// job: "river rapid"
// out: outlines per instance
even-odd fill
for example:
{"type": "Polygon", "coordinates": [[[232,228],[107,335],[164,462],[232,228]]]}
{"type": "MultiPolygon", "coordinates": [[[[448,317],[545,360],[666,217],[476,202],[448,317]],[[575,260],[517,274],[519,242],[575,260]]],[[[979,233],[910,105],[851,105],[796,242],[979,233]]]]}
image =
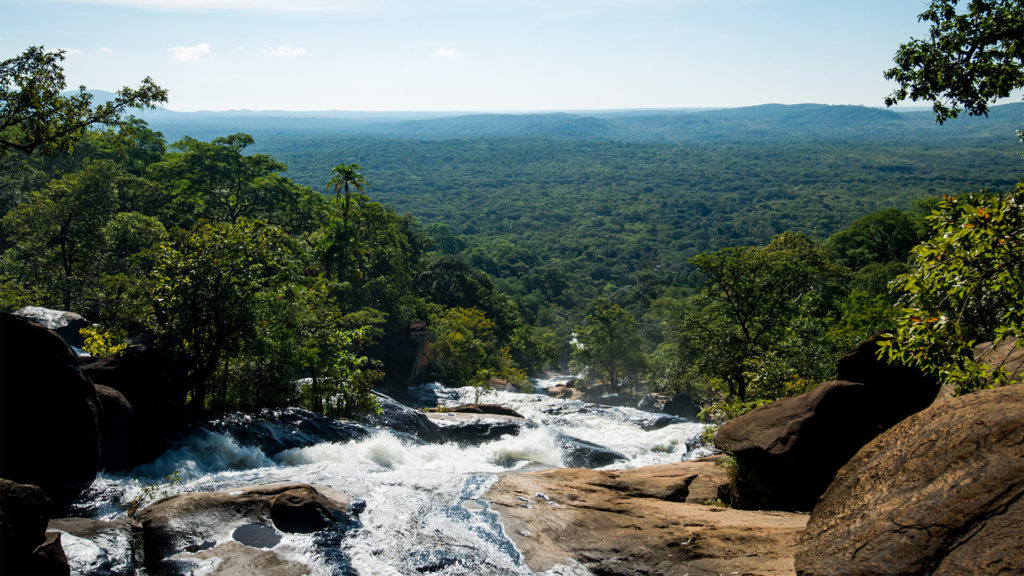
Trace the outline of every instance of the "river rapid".
{"type": "MultiPolygon", "coordinates": [[[[488,392],[479,401],[513,408],[532,423],[516,434],[474,446],[420,443],[386,429],[376,429],[365,439],[335,443],[326,442],[269,455],[254,446],[243,445],[230,435],[204,432],[191,435],[156,460],[122,475],[100,474],[72,512],[104,520],[123,518],[131,501],[185,492],[219,491],[282,482],[302,482],[337,489],[366,504],[359,517],[360,526],[340,541],[325,541],[314,534],[284,534],[274,553],[311,566],[315,575],[385,576],[422,574],[455,575],[532,575],[502,528],[497,515],[481,497],[501,473],[565,466],[559,440],[566,435],[600,445],[625,456],[605,468],[619,469],[698,458],[711,452],[698,442],[704,425],[624,407],[612,407],[551,398],[543,389],[566,382],[564,375],[535,381],[535,394],[488,392]]],[[[128,558],[118,558],[116,542],[99,551],[95,543],[64,534],[62,541],[74,572],[92,573],[100,558],[109,566],[124,566],[128,558]]],[[[476,401],[473,388],[449,389],[433,384],[413,390],[422,397],[443,406],[455,406],[476,401]]],[[[544,574],[589,575],[583,566],[556,566],[544,574]]],[[[215,564],[195,566],[194,576],[210,573],[215,564]]]]}

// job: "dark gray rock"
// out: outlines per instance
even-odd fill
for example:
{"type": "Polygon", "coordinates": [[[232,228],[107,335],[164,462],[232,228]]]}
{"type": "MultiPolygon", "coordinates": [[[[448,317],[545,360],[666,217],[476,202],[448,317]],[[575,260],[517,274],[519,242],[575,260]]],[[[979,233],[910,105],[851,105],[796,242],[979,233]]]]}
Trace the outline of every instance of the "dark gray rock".
{"type": "Polygon", "coordinates": [[[662,412],[690,420],[691,421],[697,421],[700,408],[698,404],[690,394],[683,392],[676,394],[663,405],[662,412]]]}
{"type": "Polygon", "coordinates": [[[60,538],[58,534],[46,535],[47,519],[53,511],[53,503],[38,486],[21,484],[0,478],[0,574],[70,574],[70,569],[60,544],[60,538]]]}
{"type": "Polygon", "coordinates": [[[453,442],[462,445],[474,445],[496,440],[506,435],[518,435],[520,431],[527,423],[523,418],[495,415],[482,415],[445,412],[441,413],[431,413],[427,416],[438,426],[444,442],[453,442]]]}
{"type": "Polygon", "coordinates": [[[133,443],[133,427],[134,415],[132,407],[121,393],[106,386],[94,385],[101,409],[100,418],[101,466],[105,469],[113,469],[123,467],[125,458],[133,443]]]}
{"type": "Polygon", "coordinates": [[[69,503],[81,488],[91,483],[100,467],[100,403],[92,382],[81,373],[76,356],[65,342],[53,332],[25,318],[3,313],[0,317],[0,433],[0,476],[17,482],[39,486],[61,507],[69,503]]]}
{"type": "Polygon", "coordinates": [[[154,459],[167,450],[176,437],[187,430],[186,390],[172,379],[172,366],[166,357],[158,350],[141,345],[132,345],[120,355],[83,360],[82,371],[95,384],[109,387],[122,394],[132,409],[132,429],[129,441],[114,464],[109,464],[109,458],[105,458],[106,465],[124,468],[130,468],[154,459]]]}
{"type": "Polygon", "coordinates": [[[661,412],[669,399],[663,395],[654,393],[650,393],[644,395],[637,404],[637,409],[646,411],[661,412]]]}
{"type": "Polygon", "coordinates": [[[555,439],[561,449],[563,462],[569,468],[598,468],[609,465],[619,460],[625,460],[626,456],[600,445],[560,433],[555,439]]]}
{"type": "Polygon", "coordinates": [[[428,442],[439,442],[443,440],[441,430],[422,412],[406,406],[386,395],[374,392],[382,409],[381,413],[359,417],[361,421],[372,426],[384,428],[414,436],[428,442]]]}
{"type": "Polygon", "coordinates": [[[219,419],[203,423],[199,427],[206,431],[228,435],[236,440],[240,445],[257,447],[269,456],[289,449],[300,448],[326,442],[345,442],[366,438],[371,432],[365,426],[353,421],[335,419],[306,410],[297,408],[263,409],[256,413],[237,412],[228,414],[219,419]]]}
{"type": "Polygon", "coordinates": [[[79,331],[83,328],[91,327],[93,324],[80,315],[74,312],[56,310],[35,306],[28,306],[14,312],[15,315],[28,319],[54,332],[68,344],[78,349],[83,348],[84,340],[79,331]]]}

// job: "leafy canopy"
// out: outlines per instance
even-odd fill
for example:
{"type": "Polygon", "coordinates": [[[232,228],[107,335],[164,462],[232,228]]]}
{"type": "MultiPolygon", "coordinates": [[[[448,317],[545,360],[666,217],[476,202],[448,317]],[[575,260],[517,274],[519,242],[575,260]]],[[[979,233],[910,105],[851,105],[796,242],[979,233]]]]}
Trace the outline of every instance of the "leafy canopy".
{"type": "Polygon", "coordinates": [[[643,345],[635,318],[620,306],[604,298],[597,298],[591,305],[591,309],[582,326],[576,329],[572,363],[575,369],[583,371],[588,382],[604,382],[616,389],[630,384],[635,391],[641,375],[646,370],[646,362],[643,352],[643,345]]]}
{"type": "Polygon", "coordinates": [[[894,59],[896,65],[885,72],[885,78],[899,82],[899,86],[885,101],[890,106],[907,99],[932,101],[936,120],[940,123],[958,116],[962,110],[973,116],[987,115],[989,103],[1008,96],[1015,89],[1024,86],[1024,4],[1017,0],[970,0],[962,12],[958,11],[959,0],[933,0],[918,20],[931,23],[927,40],[914,39],[900,46],[894,59]]]}
{"type": "Polygon", "coordinates": [[[130,123],[125,114],[131,109],[154,108],[155,104],[167,102],[167,91],[157,86],[150,77],[145,78],[138,88],[122,88],[113,100],[96,106],[92,104],[92,97],[82,85],[77,95],[64,96],[66,82],[62,66],[66,51],[47,52],[42,46],[33,46],[17,57],[0,62],[0,157],[12,149],[29,154],[41,147],[48,154],[71,150],[92,124],[127,127],[130,123]]]}
{"type": "Polygon", "coordinates": [[[1017,338],[1018,348],[1024,341],[1024,192],[1024,183],[1019,183],[1014,190],[1004,194],[983,192],[944,199],[929,219],[932,229],[932,237],[914,248],[913,270],[895,280],[894,286],[901,294],[902,315],[895,330],[882,345],[890,359],[917,366],[955,385],[959,394],[1005,381],[1007,374],[1000,372],[991,373],[972,358],[972,348],[978,340],[1017,338]]]}

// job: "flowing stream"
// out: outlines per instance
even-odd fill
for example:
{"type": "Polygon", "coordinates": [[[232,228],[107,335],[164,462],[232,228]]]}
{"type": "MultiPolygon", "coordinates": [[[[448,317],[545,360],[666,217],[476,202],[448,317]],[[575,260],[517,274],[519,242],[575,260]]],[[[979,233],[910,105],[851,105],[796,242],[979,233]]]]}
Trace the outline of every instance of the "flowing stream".
{"type": "MultiPolygon", "coordinates": [[[[77,506],[77,514],[103,519],[123,518],[128,504],[148,490],[150,496],[221,490],[281,482],[303,482],[337,489],[366,504],[358,519],[362,525],[338,542],[324,542],[313,535],[285,534],[273,550],[280,556],[310,565],[315,575],[525,575],[532,574],[502,529],[497,515],[481,497],[500,473],[563,466],[563,449],[557,440],[567,435],[605,447],[626,456],[605,468],[628,468],[700,457],[711,452],[698,444],[703,425],[659,414],[552,398],[542,392],[547,387],[566,382],[566,376],[535,381],[536,394],[489,392],[479,401],[511,407],[533,423],[516,434],[474,446],[420,443],[382,428],[362,440],[340,443],[320,443],[267,456],[258,447],[242,445],[229,435],[209,433],[194,434],[156,460],[125,475],[100,475],[77,506]],[[167,477],[180,472],[180,480],[169,484],[167,477]]],[[[474,388],[450,389],[430,384],[415,391],[445,407],[474,402],[474,388]]],[[[64,534],[63,543],[74,570],[97,563],[95,545],[64,534]]],[[[583,575],[590,573],[580,566],[557,566],[545,574],[583,575]]],[[[199,576],[213,569],[213,565],[197,567],[193,574],[199,576]]],[[[123,564],[125,559],[109,558],[107,563],[123,564]]]]}

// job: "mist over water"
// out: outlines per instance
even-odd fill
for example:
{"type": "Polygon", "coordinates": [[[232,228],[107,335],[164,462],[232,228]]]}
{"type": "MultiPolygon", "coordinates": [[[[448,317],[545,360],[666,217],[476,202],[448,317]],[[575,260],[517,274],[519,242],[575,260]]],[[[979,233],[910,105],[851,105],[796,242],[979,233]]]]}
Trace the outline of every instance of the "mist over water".
{"type": "MultiPolygon", "coordinates": [[[[479,401],[511,407],[533,423],[519,433],[475,446],[419,443],[381,428],[363,440],[337,443],[327,442],[267,455],[255,446],[244,446],[227,434],[200,432],[189,437],[156,460],[125,475],[100,475],[78,505],[78,514],[105,519],[123,518],[128,504],[142,495],[145,485],[164,483],[152,496],[191,492],[228,490],[281,482],[302,482],[342,491],[367,504],[359,517],[361,527],[348,533],[339,545],[319,542],[310,535],[285,534],[273,551],[313,566],[316,574],[400,575],[425,573],[445,575],[532,575],[503,531],[497,515],[481,497],[501,473],[564,466],[560,437],[569,436],[604,446],[626,457],[607,468],[625,468],[697,458],[710,452],[705,446],[691,450],[704,425],[629,408],[601,406],[552,398],[544,394],[490,392],[479,401]],[[167,477],[179,473],[181,480],[168,485],[167,477]]],[[[436,396],[441,406],[454,406],[475,401],[473,388],[449,389],[430,384],[418,391],[436,396]]],[[[72,567],[94,561],[88,546],[79,545],[71,555],[72,567]]],[[[550,574],[588,574],[582,567],[556,567],[550,574]]],[[[563,377],[537,381],[538,390],[566,381],[563,377]]]]}

